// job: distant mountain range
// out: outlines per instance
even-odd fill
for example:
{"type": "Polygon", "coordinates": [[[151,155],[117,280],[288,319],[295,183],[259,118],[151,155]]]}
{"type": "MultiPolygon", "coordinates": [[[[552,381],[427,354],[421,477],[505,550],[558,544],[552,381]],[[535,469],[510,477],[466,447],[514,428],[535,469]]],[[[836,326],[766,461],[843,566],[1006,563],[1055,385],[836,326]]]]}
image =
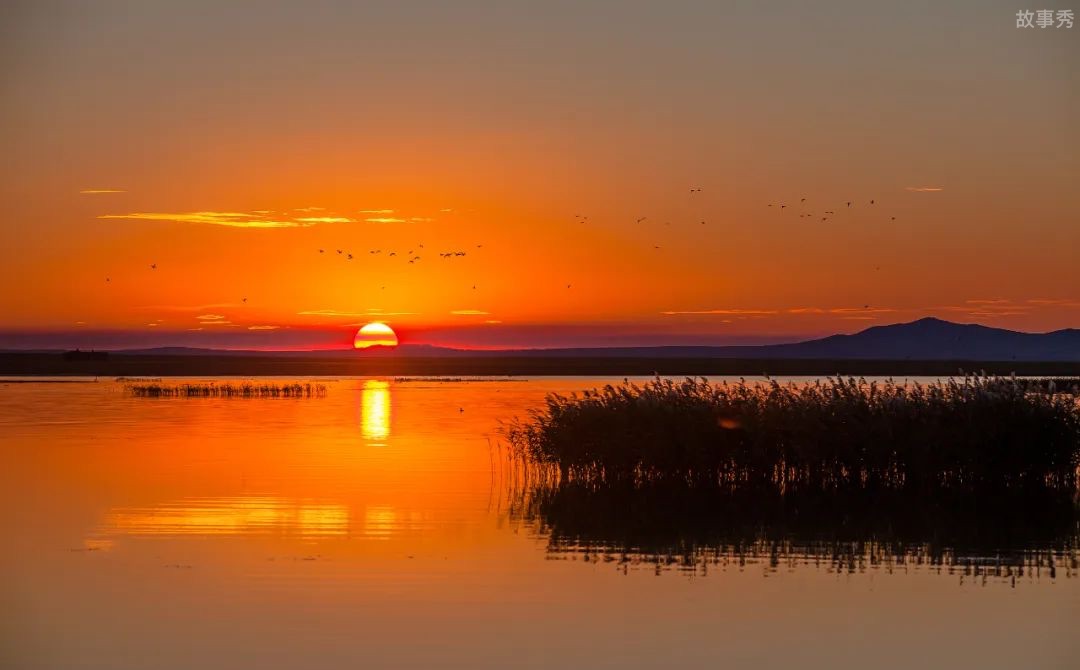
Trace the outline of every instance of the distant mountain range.
{"type": "Polygon", "coordinates": [[[457,357],[537,357],[570,358],[587,357],[654,358],[800,359],[1027,361],[1080,362],[1080,329],[1066,329],[1045,333],[1027,333],[973,324],[959,324],[935,318],[925,318],[913,322],[872,327],[851,335],[837,335],[795,343],[749,346],[682,346],[485,350],[471,350],[422,345],[402,345],[393,349],[372,348],[360,353],[344,350],[290,351],[222,350],[176,347],[116,351],[116,355],[145,355],[168,356],[201,355],[308,357],[338,358],[345,356],[419,358],[457,357]]]}

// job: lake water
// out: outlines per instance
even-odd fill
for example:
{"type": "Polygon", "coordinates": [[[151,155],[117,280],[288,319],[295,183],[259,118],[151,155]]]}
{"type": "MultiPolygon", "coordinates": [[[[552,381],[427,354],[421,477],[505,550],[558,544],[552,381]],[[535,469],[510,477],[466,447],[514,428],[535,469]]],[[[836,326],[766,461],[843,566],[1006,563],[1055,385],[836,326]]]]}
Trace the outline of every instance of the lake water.
{"type": "Polygon", "coordinates": [[[7,668],[425,668],[850,667],[1075,668],[1080,650],[1080,584],[1075,555],[1059,547],[1073,519],[1026,538],[1037,546],[1005,546],[975,554],[937,537],[936,549],[895,551],[873,544],[795,542],[754,544],[739,537],[712,545],[671,519],[650,530],[659,544],[695,542],[693,551],[662,552],[636,544],[628,550],[606,535],[604,525],[626,522],[617,505],[598,519],[591,509],[564,506],[556,517],[523,502],[498,440],[499,421],[523,415],[549,392],[586,389],[612,380],[551,378],[526,381],[447,382],[331,379],[326,397],[306,399],[151,399],[130,397],[119,382],[0,384],[0,510],[5,549],[0,554],[0,666],[7,668]],[[575,533],[554,540],[551,529],[572,526],[582,517],[575,533]]]}

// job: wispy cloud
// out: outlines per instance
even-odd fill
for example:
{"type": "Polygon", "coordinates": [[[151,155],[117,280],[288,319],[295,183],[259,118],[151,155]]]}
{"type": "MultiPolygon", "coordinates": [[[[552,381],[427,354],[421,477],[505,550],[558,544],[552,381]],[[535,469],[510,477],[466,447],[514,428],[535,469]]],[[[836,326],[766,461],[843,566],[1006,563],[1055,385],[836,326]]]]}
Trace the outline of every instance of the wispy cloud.
{"type": "Polygon", "coordinates": [[[253,325],[246,328],[249,330],[276,330],[280,328],[280,326],[274,325],[253,325]]]}
{"type": "Polygon", "coordinates": [[[868,306],[860,307],[834,307],[828,308],[812,306],[808,307],[795,307],[782,310],[776,309],[743,309],[739,308],[729,309],[696,310],[676,311],[662,311],[661,315],[713,315],[743,317],[763,317],[783,314],[798,315],[832,315],[844,317],[849,316],[870,319],[874,319],[871,315],[896,312],[897,310],[890,308],[872,307],[868,306]]]}
{"type": "Polygon", "coordinates": [[[237,307],[239,303],[208,303],[210,304],[192,305],[151,305],[139,306],[138,309],[184,312],[194,312],[211,310],[215,310],[223,308],[237,307]]]}
{"type": "Polygon", "coordinates": [[[711,309],[709,310],[679,310],[663,311],[659,313],[663,315],[768,315],[779,314],[778,310],[731,309],[711,309]]]}
{"type": "Polygon", "coordinates": [[[79,191],[80,194],[88,194],[92,195],[101,194],[109,194],[126,193],[127,191],[119,189],[84,189],[79,191]]]}
{"type": "Polygon", "coordinates": [[[910,186],[905,188],[905,190],[913,192],[939,192],[945,190],[941,187],[927,186],[910,186]]]}
{"type": "Polygon", "coordinates": [[[285,220],[271,219],[255,213],[199,211],[185,213],[137,212],[125,214],[108,214],[99,216],[98,219],[126,219],[150,221],[164,221],[222,226],[244,228],[283,228],[308,227],[316,223],[297,220],[285,220]]]}
{"type": "Polygon", "coordinates": [[[988,298],[986,299],[973,299],[965,300],[963,304],[940,306],[938,310],[960,313],[975,317],[998,317],[1027,315],[1037,310],[1058,308],[1059,309],[1080,309],[1080,299],[1064,298],[1036,298],[1019,300],[1000,298],[988,298]]]}
{"type": "Polygon", "coordinates": [[[307,316],[320,316],[343,317],[349,317],[370,316],[371,312],[352,312],[329,309],[323,309],[319,310],[306,310],[298,312],[297,314],[307,316]]]}
{"type": "Polygon", "coordinates": [[[972,317],[987,318],[994,318],[1012,316],[1020,316],[1029,314],[1035,307],[1034,305],[1019,303],[1009,299],[995,298],[988,299],[973,299],[965,300],[963,304],[941,306],[936,309],[943,311],[959,313],[972,317]]]}
{"type": "MultiPolygon", "coordinates": [[[[357,223],[358,219],[328,211],[321,207],[306,207],[290,210],[301,215],[262,209],[241,212],[225,211],[159,212],[137,212],[104,214],[97,217],[100,219],[122,219],[148,221],[161,221],[243,228],[302,228],[325,224],[357,223]]],[[[434,219],[423,217],[409,217],[389,216],[395,210],[385,209],[359,210],[364,214],[373,214],[362,221],[373,223],[400,223],[433,221],[434,219]]]]}
{"type": "Polygon", "coordinates": [[[295,220],[298,222],[313,224],[322,223],[352,223],[356,220],[345,217],[302,217],[295,220]]]}
{"type": "Polygon", "coordinates": [[[1057,307],[1080,308],[1080,299],[1054,299],[1039,298],[1035,299],[1029,299],[1024,302],[1034,305],[1038,307],[1057,307]]]}
{"type": "Polygon", "coordinates": [[[871,307],[854,307],[832,308],[825,310],[829,314],[837,314],[841,315],[848,314],[860,314],[865,315],[883,313],[893,313],[897,311],[896,309],[871,307]]]}
{"type": "Polygon", "coordinates": [[[464,310],[452,310],[449,314],[462,316],[483,315],[489,315],[490,312],[479,310],[466,309],[464,310]]]}
{"type": "Polygon", "coordinates": [[[208,313],[195,317],[199,320],[206,321],[220,320],[225,319],[225,315],[213,314],[208,313]]]}
{"type": "Polygon", "coordinates": [[[490,324],[492,325],[504,323],[500,320],[494,320],[490,319],[483,322],[486,324],[490,324]]]}

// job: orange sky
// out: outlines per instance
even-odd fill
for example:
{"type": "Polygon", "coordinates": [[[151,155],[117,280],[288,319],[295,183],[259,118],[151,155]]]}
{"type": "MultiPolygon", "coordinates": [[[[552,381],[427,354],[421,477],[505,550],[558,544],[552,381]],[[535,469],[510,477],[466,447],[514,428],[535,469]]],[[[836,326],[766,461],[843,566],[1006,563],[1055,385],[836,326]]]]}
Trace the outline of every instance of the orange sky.
{"type": "Polygon", "coordinates": [[[391,323],[404,341],[483,346],[737,342],[794,339],[926,316],[1037,331],[1080,326],[1080,243],[1078,29],[1017,30],[1012,4],[958,1],[947,8],[877,7],[851,2],[722,6],[718,3],[556,3],[525,7],[469,2],[451,10],[436,3],[265,3],[233,6],[15,3],[1,10],[0,199],[0,344],[32,345],[37,333],[128,332],[147,342],[308,346],[349,342],[357,326],[375,319],[391,323]]]}

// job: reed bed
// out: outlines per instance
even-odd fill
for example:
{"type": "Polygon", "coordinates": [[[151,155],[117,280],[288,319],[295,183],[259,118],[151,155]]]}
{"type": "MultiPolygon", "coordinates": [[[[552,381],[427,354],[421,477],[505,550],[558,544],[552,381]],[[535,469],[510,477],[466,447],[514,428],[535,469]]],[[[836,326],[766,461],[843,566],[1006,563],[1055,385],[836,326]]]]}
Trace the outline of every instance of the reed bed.
{"type": "Polygon", "coordinates": [[[692,485],[763,488],[780,491],[849,489],[921,491],[944,489],[1031,488],[1076,489],[1080,462],[1080,407],[1075,396],[1052,392],[1031,392],[1028,384],[1014,378],[967,376],[929,384],[880,383],[851,378],[833,378],[808,384],[753,383],[713,384],[704,379],[668,380],[658,378],[642,385],[627,382],[577,394],[549,394],[543,407],[502,427],[513,454],[542,476],[594,485],[667,480],[692,485]]]}
{"type": "Polygon", "coordinates": [[[325,396],[327,388],[325,384],[317,383],[266,384],[245,382],[236,384],[230,383],[136,384],[130,384],[126,387],[132,396],[148,398],[316,398],[325,396]]]}

